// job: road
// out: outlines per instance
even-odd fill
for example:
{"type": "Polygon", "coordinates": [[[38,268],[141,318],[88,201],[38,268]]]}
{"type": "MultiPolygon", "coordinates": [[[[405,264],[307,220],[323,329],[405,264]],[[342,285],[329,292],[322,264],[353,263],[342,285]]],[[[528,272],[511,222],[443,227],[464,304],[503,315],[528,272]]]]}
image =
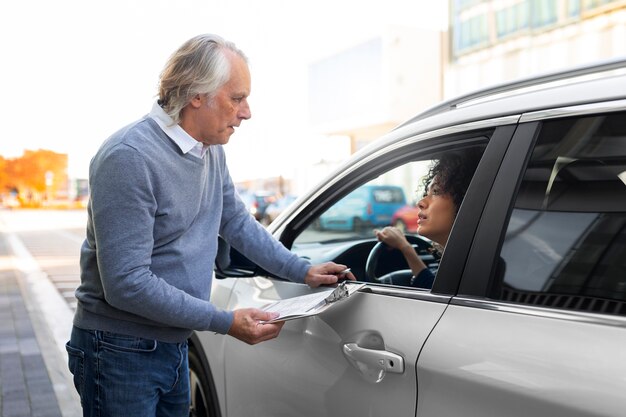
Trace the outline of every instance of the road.
{"type": "Polygon", "coordinates": [[[82,415],[79,398],[73,387],[73,381],[68,369],[65,342],[69,339],[76,302],[73,292],[79,283],[79,250],[84,234],[86,219],[86,211],[9,210],[0,208],[0,234],[2,246],[0,253],[0,279],[2,300],[3,330],[0,346],[0,386],[3,392],[0,396],[1,414],[30,416],[41,415],[76,417],[82,415]]]}
{"type": "Polygon", "coordinates": [[[69,339],[76,302],[74,292],[80,282],[79,267],[79,250],[85,235],[87,216],[86,210],[5,210],[0,210],[0,227],[8,239],[17,260],[17,268],[26,278],[34,299],[42,313],[60,351],[65,353],[65,342],[69,339]]]}
{"type": "Polygon", "coordinates": [[[1,210],[0,219],[4,224],[4,230],[17,238],[27,252],[23,254],[26,258],[30,254],[40,270],[46,274],[54,286],[73,311],[76,306],[74,291],[79,283],[79,253],[81,244],[85,237],[85,229],[87,217],[86,210],[1,210]]]}

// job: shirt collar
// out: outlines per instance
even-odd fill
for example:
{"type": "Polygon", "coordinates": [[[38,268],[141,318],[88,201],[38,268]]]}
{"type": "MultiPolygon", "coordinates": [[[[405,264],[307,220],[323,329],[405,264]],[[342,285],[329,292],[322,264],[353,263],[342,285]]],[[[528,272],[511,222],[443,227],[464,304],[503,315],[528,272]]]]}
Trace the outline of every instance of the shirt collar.
{"type": "Polygon", "coordinates": [[[158,102],[155,102],[149,115],[159,126],[162,130],[180,149],[183,154],[189,153],[203,159],[209,146],[203,144],[192,137],[180,126],[174,123],[171,117],[159,106],[158,102]]]}

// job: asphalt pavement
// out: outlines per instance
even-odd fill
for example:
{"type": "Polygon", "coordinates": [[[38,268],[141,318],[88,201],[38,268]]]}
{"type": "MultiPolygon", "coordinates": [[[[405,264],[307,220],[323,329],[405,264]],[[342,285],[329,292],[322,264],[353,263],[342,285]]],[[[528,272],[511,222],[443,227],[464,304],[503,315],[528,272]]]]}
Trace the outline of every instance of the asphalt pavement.
{"type": "MultiPolygon", "coordinates": [[[[20,237],[15,226],[16,221],[27,221],[36,231],[38,226],[32,223],[33,213],[21,218],[0,208],[0,416],[5,417],[77,417],[82,415],[79,398],[74,389],[71,375],[67,368],[67,355],[63,346],[69,337],[73,313],[71,296],[64,296],[63,282],[59,285],[40,263],[33,256],[23,243],[24,234],[20,237]]],[[[75,269],[76,254],[65,258],[75,269]]],[[[45,241],[46,247],[56,248],[54,242],[45,241]]],[[[58,261],[61,255],[51,254],[50,259],[58,261]]],[[[68,283],[66,293],[71,293],[73,283],[68,283]]],[[[73,278],[72,273],[64,275],[73,278]]]]}

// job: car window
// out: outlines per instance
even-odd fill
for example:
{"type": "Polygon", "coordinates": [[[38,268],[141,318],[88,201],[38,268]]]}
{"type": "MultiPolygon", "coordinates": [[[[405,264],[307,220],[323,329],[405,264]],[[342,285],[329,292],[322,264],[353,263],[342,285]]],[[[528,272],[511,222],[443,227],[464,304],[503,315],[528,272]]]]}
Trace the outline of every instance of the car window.
{"type": "Polygon", "coordinates": [[[409,202],[414,200],[420,191],[420,181],[428,172],[432,160],[410,162],[385,173],[363,185],[359,186],[333,205],[318,217],[294,242],[296,248],[298,244],[311,243],[321,243],[341,240],[346,241],[372,238],[374,228],[378,228],[392,225],[398,221],[397,214],[409,206],[409,202]]]}
{"type": "Polygon", "coordinates": [[[493,297],[499,300],[572,310],[622,315],[626,314],[626,112],[606,115],[544,122],[522,180],[510,218],[500,255],[500,260],[493,297]]]}
{"type": "MultiPolygon", "coordinates": [[[[411,277],[409,263],[399,250],[386,250],[381,256],[381,261],[375,263],[377,269],[368,271],[366,265],[370,254],[377,242],[374,230],[390,226],[394,226],[401,230],[432,273],[436,274],[443,249],[424,236],[418,234],[418,214],[420,210],[416,204],[424,195],[427,187],[426,180],[434,164],[446,154],[465,152],[475,148],[478,159],[484,150],[487,138],[481,138],[480,145],[460,145],[455,149],[440,150],[429,154],[423,154],[408,161],[404,161],[364,183],[358,182],[338,196],[333,204],[314,218],[294,239],[291,250],[300,256],[309,259],[314,263],[333,261],[345,264],[351,268],[358,280],[405,286],[409,285],[411,277]],[[403,277],[387,281],[380,279],[395,271],[401,271],[403,277]]],[[[379,168],[380,164],[375,161],[371,162],[372,168],[379,168]]],[[[469,175],[468,184],[471,179],[473,172],[469,175]]]]}

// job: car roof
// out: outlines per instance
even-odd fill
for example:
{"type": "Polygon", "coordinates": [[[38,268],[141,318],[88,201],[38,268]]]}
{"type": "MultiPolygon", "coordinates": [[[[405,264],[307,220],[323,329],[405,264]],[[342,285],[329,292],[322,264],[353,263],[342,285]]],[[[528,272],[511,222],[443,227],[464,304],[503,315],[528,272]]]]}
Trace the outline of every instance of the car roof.
{"type": "MultiPolygon", "coordinates": [[[[489,87],[448,100],[414,116],[362,150],[366,153],[370,153],[393,142],[406,137],[434,131],[452,126],[502,118],[501,124],[514,123],[523,114],[551,109],[618,100],[626,100],[626,56],[589,65],[543,74],[489,87]]],[[[491,121],[490,126],[499,125],[491,121]]]]}
{"type": "MultiPolygon", "coordinates": [[[[583,91],[585,85],[590,88],[596,86],[594,80],[605,85],[621,84],[622,88],[610,89],[601,88],[593,90],[600,100],[605,100],[612,95],[623,98],[625,91],[623,80],[619,75],[624,75],[626,68],[626,56],[613,59],[580,66],[558,71],[549,72],[487,87],[479,90],[462,95],[436,105],[407,121],[404,125],[452,110],[487,102],[497,102],[499,107],[504,114],[512,112],[552,107],[555,103],[573,105],[580,102],[593,101],[593,95],[589,95],[589,91],[583,91]],[[527,102],[524,98],[533,97],[533,102],[527,102]],[[514,99],[507,102],[508,98],[514,99]]],[[[490,114],[494,114],[490,107],[486,105],[486,109],[490,114]]]]}

